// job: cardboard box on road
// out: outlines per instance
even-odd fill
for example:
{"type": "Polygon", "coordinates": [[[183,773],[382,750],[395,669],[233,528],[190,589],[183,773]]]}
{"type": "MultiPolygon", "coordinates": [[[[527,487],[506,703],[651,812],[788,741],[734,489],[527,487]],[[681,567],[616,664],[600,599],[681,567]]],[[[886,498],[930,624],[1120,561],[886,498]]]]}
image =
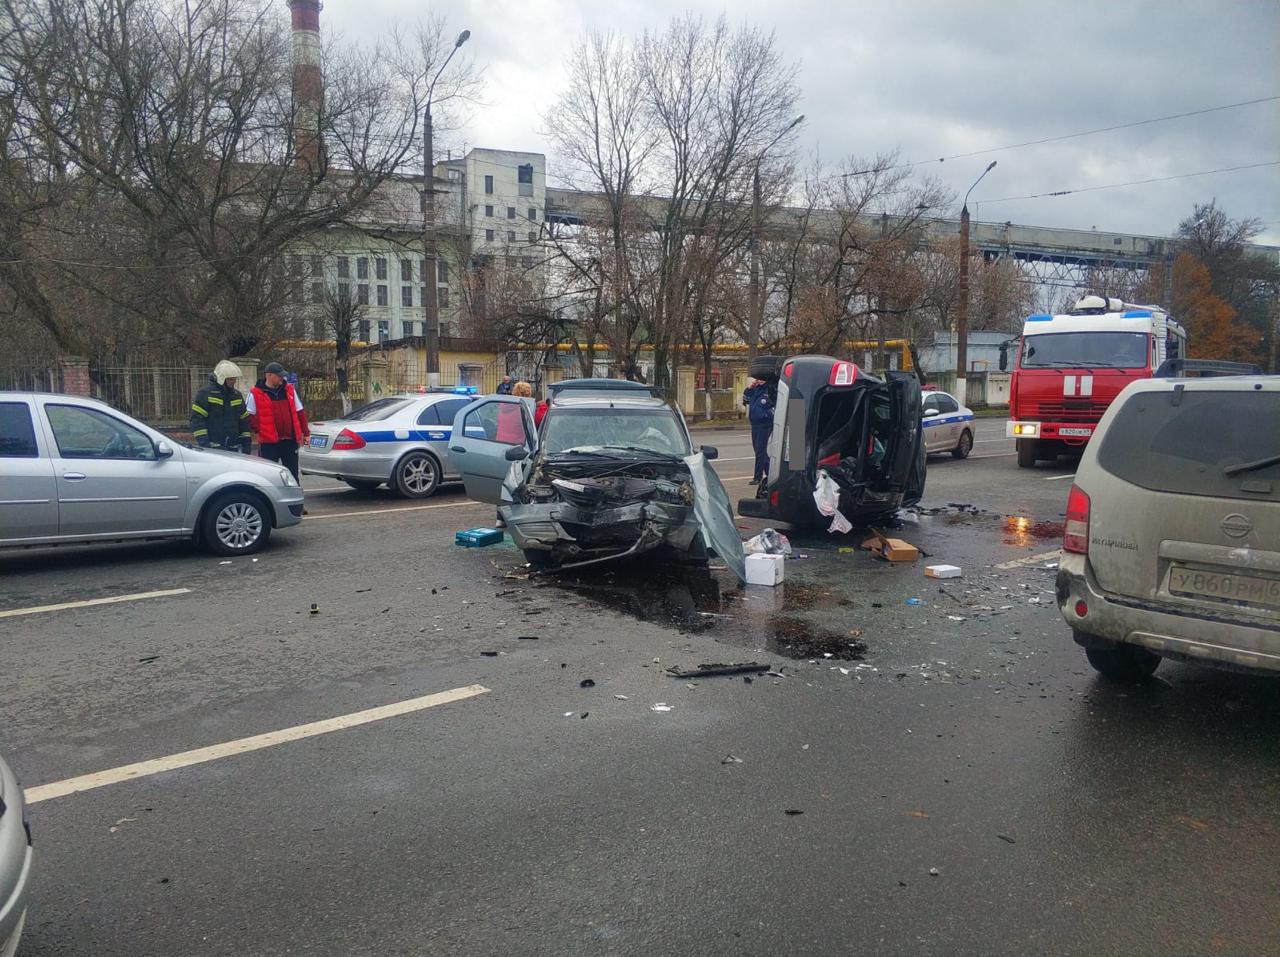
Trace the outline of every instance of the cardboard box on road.
{"type": "Polygon", "coordinates": [[[891,562],[907,562],[916,560],[920,554],[917,548],[904,540],[886,537],[882,532],[872,529],[872,534],[862,542],[862,547],[891,562]]]}

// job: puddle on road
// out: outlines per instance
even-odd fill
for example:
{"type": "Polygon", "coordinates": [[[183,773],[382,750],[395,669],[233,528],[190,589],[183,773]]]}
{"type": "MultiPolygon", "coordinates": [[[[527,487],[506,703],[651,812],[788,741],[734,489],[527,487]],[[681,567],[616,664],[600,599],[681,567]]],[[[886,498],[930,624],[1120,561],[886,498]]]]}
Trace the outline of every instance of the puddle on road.
{"type": "Polygon", "coordinates": [[[824,629],[802,618],[787,616],[776,616],[768,620],[769,635],[767,646],[771,652],[796,659],[827,658],[841,660],[860,660],[866,656],[867,644],[855,636],[824,629]]]}
{"type": "Polygon", "coordinates": [[[1022,547],[1028,547],[1039,542],[1053,540],[1060,541],[1065,527],[1062,522],[1034,521],[1024,516],[1009,516],[1004,519],[1003,528],[1004,536],[1002,541],[1006,544],[1022,547]]]}

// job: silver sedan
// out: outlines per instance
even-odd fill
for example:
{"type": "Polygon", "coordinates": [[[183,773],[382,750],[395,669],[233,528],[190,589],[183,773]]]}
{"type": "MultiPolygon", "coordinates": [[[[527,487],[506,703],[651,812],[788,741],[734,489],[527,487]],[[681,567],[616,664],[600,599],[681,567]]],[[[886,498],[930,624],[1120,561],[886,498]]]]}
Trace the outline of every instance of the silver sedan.
{"type": "Polygon", "coordinates": [[[473,396],[447,391],[391,396],[370,403],[340,419],[311,424],[311,443],[299,452],[302,473],[336,478],[357,489],[371,490],[385,484],[406,498],[418,499],[432,496],[442,482],[459,477],[449,460],[448,448],[455,414],[473,400],[473,396]]]}
{"type": "Polygon", "coordinates": [[[26,915],[27,894],[32,863],[31,835],[24,816],[24,803],[22,790],[11,770],[0,759],[0,957],[12,957],[16,951],[26,915]]]}
{"type": "Polygon", "coordinates": [[[273,529],[299,524],[303,513],[303,492],[288,470],[268,461],[234,453],[185,447],[109,406],[93,399],[53,394],[0,392],[0,548],[164,538],[192,538],[220,555],[246,555],[264,547],[273,529]]]}

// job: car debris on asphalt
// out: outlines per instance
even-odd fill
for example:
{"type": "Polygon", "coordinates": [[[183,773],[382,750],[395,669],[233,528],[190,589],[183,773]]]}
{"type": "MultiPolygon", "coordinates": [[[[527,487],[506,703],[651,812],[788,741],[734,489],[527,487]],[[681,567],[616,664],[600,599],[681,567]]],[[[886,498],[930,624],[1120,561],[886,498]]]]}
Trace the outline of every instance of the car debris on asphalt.
{"type": "Polygon", "coordinates": [[[770,672],[772,665],[753,662],[724,664],[718,663],[708,663],[700,665],[693,669],[681,670],[676,666],[672,666],[665,670],[673,677],[680,678],[698,678],[716,676],[727,676],[746,675],[770,672]]]}

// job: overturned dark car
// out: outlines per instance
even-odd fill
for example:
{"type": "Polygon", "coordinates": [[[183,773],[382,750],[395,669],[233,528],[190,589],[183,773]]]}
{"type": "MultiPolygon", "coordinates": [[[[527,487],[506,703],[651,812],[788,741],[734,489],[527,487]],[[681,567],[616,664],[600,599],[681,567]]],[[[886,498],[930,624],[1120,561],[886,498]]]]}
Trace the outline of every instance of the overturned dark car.
{"type": "Polygon", "coordinates": [[[472,499],[496,504],[514,542],[533,565],[569,569],[657,551],[677,561],[705,562],[712,551],[742,578],[745,573],[744,557],[727,491],[707,461],[716,457],[714,448],[693,449],[683,418],[645,385],[617,380],[582,379],[555,384],[541,429],[534,428],[531,402],[512,396],[488,396],[461,409],[454,421],[449,451],[472,499]]]}
{"type": "Polygon", "coordinates": [[[852,363],[826,356],[758,357],[750,374],[776,384],[775,416],[768,446],[770,462],[767,480],[758,487],[756,497],[738,501],[739,514],[804,528],[831,526],[832,517],[819,510],[814,494],[824,471],[834,483],[839,511],[854,528],[875,524],[892,517],[900,507],[915,505],[923,495],[926,471],[921,419],[921,387],[913,372],[888,372],[883,378],[867,373],[852,363]]]}

